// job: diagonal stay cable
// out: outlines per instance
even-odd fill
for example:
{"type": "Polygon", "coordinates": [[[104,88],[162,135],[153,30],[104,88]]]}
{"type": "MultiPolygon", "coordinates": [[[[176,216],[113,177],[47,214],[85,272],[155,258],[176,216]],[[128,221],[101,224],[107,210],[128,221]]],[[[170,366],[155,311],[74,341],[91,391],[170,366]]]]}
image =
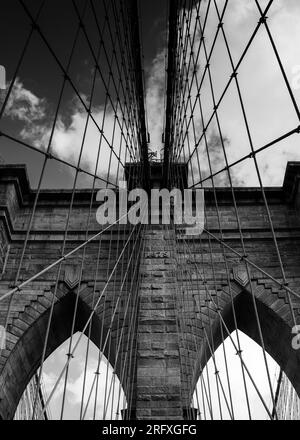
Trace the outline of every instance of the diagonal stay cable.
{"type": "Polygon", "coordinates": [[[283,283],[279,281],[266,271],[257,265],[248,257],[242,254],[234,249],[229,245],[215,235],[204,228],[204,231],[223,246],[239,257],[241,261],[245,261],[246,262],[251,266],[259,271],[283,289],[295,296],[296,298],[300,299],[300,294],[299,294],[289,287],[283,283]]]}
{"type": "MultiPolygon", "coordinates": [[[[91,119],[99,132],[99,133],[103,134],[103,138],[110,149],[112,149],[113,153],[118,161],[119,161],[124,168],[124,165],[119,157],[117,156],[113,146],[111,146],[107,138],[103,132],[100,127],[88,106],[79,92],[73,81],[66,71],[60,60],[58,58],[54,50],[45,36],[41,29],[36,23],[34,19],[27,6],[25,5],[24,0],[18,0],[23,7],[25,12],[31,21],[33,27],[34,26],[51,54],[56,62],[58,66],[65,76],[86,112],[89,114],[91,119]]],[[[102,75],[101,69],[98,67],[98,72],[102,75]]],[[[85,27],[83,27],[84,32],[85,27]]]]}
{"type": "Polygon", "coordinates": [[[106,227],[98,233],[94,235],[87,240],[58,259],[57,260],[34,275],[27,280],[21,283],[17,286],[1,296],[0,298],[0,302],[7,298],[16,292],[21,292],[23,288],[56,266],[67,259],[86,246],[91,242],[95,240],[99,237],[104,233],[109,230],[120,221],[127,216],[127,213],[118,219],[113,223],[106,227]]]}
{"type": "MultiPolygon", "coordinates": [[[[35,30],[35,26],[32,26],[29,33],[27,37],[19,58],[18,57],[18,62],[16,67],[14,73],[4,100],[0,109],[0,120],[1,120],[8,102],[17,77],[19,71],[30,44],[30,42],[35,30]]],[[[46,0],[43,0],[41,4],[35,17],[35,22],[37,23],[45,4],[46,0]]]]}
{"type": "MultiPolygon", "coordinates": [[[[231,83],[237,74],[239,68],[242,63],[258,32],[264,21],[264,18],[268,12],[274,0],[270,0],[262,15],[262,17],[257,24],[242,54],[234,68],[233,72],[230,77],[222,93],[214,108],[212,113],[207,123],[203,129],[203,133],[201,135],[188,160],[188,164],[190,162],[192,157],[195,153],[195,151],[198,147],[204,135],[211,123],[215,115],[216,110],[217,110],[223,101],[224,97],[225,97],[231,83]]],[[[181,152],[183,148],[183,145],[178,153],[176,157],[180,157],[181,152]]]]}
{"type": "MultiPolygon", "coordinates": [[[[272,415],[267,405],[250,372],[242,357],[242,356],[241,352],[238,347],[235,343],[223,317],[222,314],[213,297],[209,291],[206,286],[207,293],[209,294],[211,302],[212,302],[215,308],[214,311],[218,314],[227,334],[235,349],[237,354],[242,362],[246,372],[254,387],[265,409],[271,420],[273,419],[272,415]]],[[[201,272],[198,267],[198,265],[196,261],[193,262],[201,278],[202,277],[201,272]]],[[[184,238],[184,242],[189,253],[191,253],[190,249],[187,242],[186,242],[184,238]]]]}
{"type": "MultiPolygon", "coordinates": [[[[100,302],[103,297],[112,278],[127,247],[131,240],[131,238],[136,229],[137,225],[135,225],[130,234],[113,268],[97,301],[92,311],[91,311],[90,315],[81,332],[80,336],[76,342],[67,360],[65,365],[62,370],[48,398],[43,409],[43,413],[45,412],[55,392],[57,387],[65,372],[72,359],[77,348],[86,330],[87,330],[100,302]]],[[[116,311],[115,307],[114,313],[111,319],[111,323],[113,321],[116,311]]],[[[106,345],[108,338],[108,333],[106,336],[106,341],[104,345],[106,345]]],[[[138,239],[136,239],[134,247],[138,241],[138,239]]],[[[122,282],[125,283],[125,278],[122,282]]]]}

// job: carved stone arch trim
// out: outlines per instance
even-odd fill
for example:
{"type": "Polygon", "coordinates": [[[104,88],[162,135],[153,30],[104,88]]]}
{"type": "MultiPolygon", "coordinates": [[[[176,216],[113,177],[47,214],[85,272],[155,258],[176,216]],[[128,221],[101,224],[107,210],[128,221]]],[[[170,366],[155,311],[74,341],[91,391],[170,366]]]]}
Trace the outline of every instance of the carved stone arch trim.
{"type": "MultiPolygon", "coordinates": [[[[255,296],[257,309],[259,317],[266,350],[280,366],[288,377],[300,397],[300,350],[294,350],[292,347],[292,332],[293,322],[291,315],[290,307],[286,299],[285,295],[280,294],[280,290],[267,286],[252,279],[251,284],[255,296]]],[[[233,298],[238,329],[242,331],[259,345],[261,345],[258,328],[253,305],[253,298],[249,284],[244,288],[234,280],[231,283],[231,292],[233,298]]],[[[234,319],[231,305],[232,301],[229,292],[229,286],[222,294],[223,306],[220,311],[223,319],[230,333],[235,330],[234,319]]],[[[200,365],[204,368],[211,356],[208,344],[203,337],[203,341],[197,362],[194,385],[195,387],[201,371],[200,365]]],[[[212,333],[207,332],[208,335],[213,334],[215,351],[222,342],[222,335],[219,316],[217,314],[212,329],[212,333]]],[[[226,337],[228,333],[223,325],[223,333],[226,337]]],[[[298,311],[296,309],[296,318],[300,324],[298,311]]]]}
{"type": "MultiPolygon", "coordinates": [[[[11,350],[3,367],[0,377],[0,416],[3,419],[11,419],[13,418],[20,399],[26,387],[40,365],[50,309],[48,306],[48,309],[38,317],[18,339],[14,346],[11,350]]],[[[70,337],[76,293],[72,291],[67,293],[66,285],[60,284],[57,293],[58,298],[54,306],[52,320],[47,347],[46,358],[50,355],[66,340],[70,337]]],[[[85,297],[89,297],[90,287],[85,287],[80,293],[78,303],[78,311],[75,326],[75,333],[82,330],[86,323],[91,313],[91,306],[85,301],[85,297]]],[[[101,314],[95,313],[91,322],[91,327],[90,338],[99,349],[99,336],[102,328],[104,339],[108,331],[107,322],[101,323],[101,314]]],[[[112,342],[108,351],[108,343],[104,354],[110,363],[114,368],[115,355],[114,338],[112,338],[112,342]]],[[[118,376],[119,372],[117,367],[116,373],[118,376]]]]}

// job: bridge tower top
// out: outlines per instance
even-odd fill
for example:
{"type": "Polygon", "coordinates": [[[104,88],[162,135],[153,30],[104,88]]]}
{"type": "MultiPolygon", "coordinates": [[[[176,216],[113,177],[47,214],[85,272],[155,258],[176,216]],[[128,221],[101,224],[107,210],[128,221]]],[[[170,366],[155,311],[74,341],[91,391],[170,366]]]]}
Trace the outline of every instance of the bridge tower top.
{"type": "MultiPolygon", "coordinates": [[[[176,163],[170,164],[170,174],[173,178],[172,179],[171,186],[182,190],[188,187],[188,169],[187,165],[183,162],[176,163]]],[[[152,161],[149,163],[150,169],[150,189],[157,188],[161,189],[164,187],[163,178],[163,162],[158,160],[156,161],[152,161]]],[[[140,186],[140,183],[139,183],[141,163],[126,163],[125,168],[125,177],[127,184],[128,190],[131,190],[140,186]]]]}

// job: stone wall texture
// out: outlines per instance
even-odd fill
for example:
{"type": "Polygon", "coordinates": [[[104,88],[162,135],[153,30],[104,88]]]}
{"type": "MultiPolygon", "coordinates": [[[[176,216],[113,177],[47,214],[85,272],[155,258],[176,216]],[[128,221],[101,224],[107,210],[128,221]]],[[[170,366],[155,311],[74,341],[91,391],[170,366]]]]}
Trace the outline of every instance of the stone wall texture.
{"type": "MultiPolygon", "coordinates": [[[[300,300],[287,292],[260,270],[247,264],[243,258],[244,250],[248,259],[280,282],[283,278],[261,189],[257,188],[234,188],[234,198],[229,188],[209,189],[205,190],[206,210],[206,228],[213,236],[205,232],[199,237],[190,236],[166,226],[148,226],[130,237],[131,229],[126,226],[113,228],[61,264],[60,271],[56,266],[27,285],[23,290],[0,302],[0,325],[7,327],[7,344],[0,357],[0,416],[4,419],[12,418],[23,391],[38,367],[41,358],[50,310],[53,314],[48,340],[46,357],[69,337],[76,300],[78,309],[75,330],[81,331],[128,239],[129,244],[125,251],[120,265],[97,307],[91,324],[89,336],[100,347],[99,335],[103,327],[103,335],[112,334],[104,353],[116,370],[125,392],[129,386],[134,386],[131,417],[141,419],[182,419],[188,417],[192,393],[200,374],[213,352],[227,335],[225,328],[233,332],[235,318],[240,329],[260,344],[253,303],[259,316],[266,349],[284,370],[300,395],[300,353],[291,348],[291,330],[295,323],[300,324],[300,300]],[[111,319],[117,300],[119,304],[117,319],[111,319]],[[123,326],[122,346],[117,348],[123,326]],[[137,337],[133,340],[129,337],[134,331],[137,337]],[[12,312],[7,316],[8,306],[12,312]],[[115,294],[122,289],[122,295],[115,294]]],[[[0,169],[0,297],[14,286],[36,192],[29,188],[25,167],[2,165],[0,169]]],[[[60,258],[72,192],[49,190],[40,193],[18,282],[26,280],[60,258]]],[[[300,163],[289,163],[283,188],[266,188],[265,193],[288,286],[300,295],[300,256],[299,187],[300,163]]],[[[77,190],[70,217],[65,253],[71,250],[99,231],[95,213],[98,205],[94,201],[89,219],[90,191],[77,190]]]]}

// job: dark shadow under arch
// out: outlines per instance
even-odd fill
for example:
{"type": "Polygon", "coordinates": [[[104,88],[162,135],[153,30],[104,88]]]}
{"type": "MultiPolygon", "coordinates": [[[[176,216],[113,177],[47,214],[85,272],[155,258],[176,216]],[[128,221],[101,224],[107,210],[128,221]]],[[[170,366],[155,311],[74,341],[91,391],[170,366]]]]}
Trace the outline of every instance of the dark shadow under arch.
{"type": "MultiPolygon", "coordinates": [[[[18,404],[23,392],[40,365],[50,310],[47,310],[37,319],[21,337],[11,352],[2,370],[0,380],[0,419],[13,419],[18,404]]],[[[47,347],[46,358],[52,354],[60,345],[70,337],[71,332],[73,315],[76,298],[76,294],[72,290],[56,303],[54,307],[52,320],[47,347]]],[[[91,309],[83,300],[79,298],[77,315],[75,326],[74,333],[82,331],[91,313],[91,309]]],[[[98,316],[94,314],[91,324],[91,331],[90,338],[95,345],[100,349],[99,344],[99,336],[102,329],[104,341],[108,330],[107,325],[101,322],[98,316]]],[[[116,368],[116,373],[119,377],[118,365],[114,366],[115,354],[116,350],[113,341],[108,352],[108,343],[103,353],[112,366],[116,368]]]]}
{"type": "MultiPolygon", "coordinates": [[[[278,314],[273,309],[269,307],[258,298],[255,299],[266,351],[277,363],[284,371],[299,396],[300,396],[300,350],[294,350],[292,347],[292,340],[291,325],[278,314]]],[[[261,342],[253,305],[253,299],[251,293],[246,290],[242,290],[234,299],[235,312],[237,321],[237,327],[249,337],[261,346],[261,342]]],[[[234,318],[230,300],[222,311],[222,317],[231,335],[235,329],[234,318]]],[[[218,317],[213,324],[212,334],[215,350],[219,347],[222,342],[222,334],[221,329],[220,320],[218,317]]],[[[199,364],[204,368],[211,357],[211,353],[207,342],[204,339],[200,353],[199,364]]],[[[228,333],[222,324],[224,337],[228,337],[228,333]]],[[[200,372],[194,384],[196,387],[200,372]]],[[[211,333],[207,332],[208,336],[211,333]]]]}

